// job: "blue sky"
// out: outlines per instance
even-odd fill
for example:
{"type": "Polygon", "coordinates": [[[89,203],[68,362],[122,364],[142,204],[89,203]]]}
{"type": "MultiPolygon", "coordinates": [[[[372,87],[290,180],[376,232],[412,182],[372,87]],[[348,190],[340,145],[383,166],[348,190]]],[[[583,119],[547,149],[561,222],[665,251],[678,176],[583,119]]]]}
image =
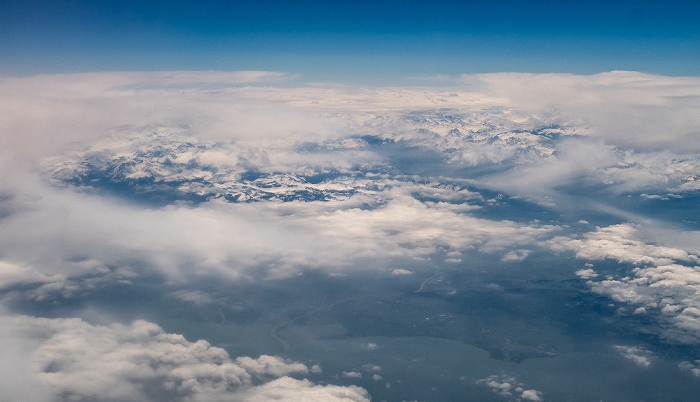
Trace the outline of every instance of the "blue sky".
{"type": "Polygon", "coordinates": [[[700,66],[700,29],[694,18],[700,14],[700,4],[695,2],[605,1],[431,1],[210,1],[198,2],[172,1],[77,1],[59,2],[35,1],[4,1],[0,7],[0,74],[9,75],[45,73],[127,70],[269,70],[294,72],[309,78],[351,80],[390,80],[408,76],[452,75],[488,72],[564,72],[588,74],[619,69],[670,75],[699,75],[700,66]]]}

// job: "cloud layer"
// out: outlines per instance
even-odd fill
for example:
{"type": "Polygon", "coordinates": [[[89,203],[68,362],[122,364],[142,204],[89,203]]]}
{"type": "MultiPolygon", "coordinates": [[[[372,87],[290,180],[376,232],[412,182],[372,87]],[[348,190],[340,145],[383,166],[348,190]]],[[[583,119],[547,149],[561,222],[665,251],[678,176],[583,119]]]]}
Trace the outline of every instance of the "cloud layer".
{"type": "Polygon", "coordinates": [[[659,332],[664,337],[677,341],[694,344],[700,340],[700,267],[696,265],[699,260],[698,256],[681,249],[648,243],[639,239],[643,237],[638,228],[630,224],[620,224],[602,228],[584,235],[582,239],[574,239],[567,237],[556,237],[549,242],[553,250],[570,250],[576,252],[576,257],[591,260],[613,259],[623,263],[633,264],[634,268],[624,273],[629,275],[607,275],[601,279],[593,268],[576,271],[576,274],[587,282],[593,292],[606,295],[618,302],[633,304],[635,314],[654,313],[663,324],[660,328],[650,330],[659,332]]]}
{"type": "MultiPolygon", "coordinates": [[[[662,232],[645,217],[656,213],[645,201],[688,208],[700,188],[699,136],[700,79],[617,72],[585,76],[566,75],[494,74],[461,77],[448,87],[357,87],[329,84],[289,85],[294,75],[271,72],[134,72],[0,78],[0,228],[0,294],[7,314],[1,317],[0,344],[15,372],[2,365],[4,398],[29,395],[35,400],[71,399],[134,400],[369,400],[369,393],[362,388],[311,382],[321,368],[272,356],[234,357],[204,341],[191,342],[148,321],[99,325],[70,317],[70,310],[52,309],[77,296],[88,300],[102,289],[158,281],[167,287],[166,297],[202,306],[216,299],[202,283],[213,280],[226,284],[285,279],[315,271],[324,277],[378,275],[394,282],[417,280],[485,258],[516,270],[546,253],[572,254],[588,263],[571,271],[594,292],[628,305],[620,314],[653,317],[646,330],[664,340],[696,345],[700,340],[700,258],[690,249],[651,241],[662,233],[686,238],[672,214],[662,232]],[[46,318],[12,314],[19,304],[45,310],[46,318]],[[599,266],[604,259],[621,265],[614,272],[599,266]]],[[[503,374],[478,381],[506,399],[543,400],[547,395],[503,374]]],[[[650,366],[656,355],[643,346],[618,346],[614,349],[640,366],[650,366]]],[[[345,367],[344,381],[370,381],[370,373],[345,367]]],[[[680,367],[696,374],[698,361],[690,357],[680,367]]],[[[371,351],[376,343],[362,343],[371,351]]]]}
{"type": "MultiPolygon", "coordinates": [[[[41,387],[45,397],[50,396],[72,400],[177,400],[196,401],[235,400],[300,400],[369,401],[367,392],[359,387],[321,386],[306,380],[293,379],[288,375],[303,376],[309,375],[309,368],[304,364],[270,356],[232,358],[222,349],[213,347],[205,341],[189,342],[181,335],[165,333],[158,325],[144,321],[136,321],[128,325],[115,324],[108,326],[93,325],[79,319],[52,319],[23,316],[2,316],[3,339],[28,339],[36,345],[23,362],[25,370],[32,373],[32,380],[41,387]]],[[[2,397],[13,396],[6,393],[2,397]]]]}

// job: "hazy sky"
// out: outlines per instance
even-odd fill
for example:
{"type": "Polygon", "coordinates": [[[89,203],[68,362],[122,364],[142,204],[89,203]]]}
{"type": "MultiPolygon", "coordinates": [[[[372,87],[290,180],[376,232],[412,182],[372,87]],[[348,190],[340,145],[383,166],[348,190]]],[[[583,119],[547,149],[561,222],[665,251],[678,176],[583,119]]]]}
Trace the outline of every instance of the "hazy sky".
{"type": "Polygon", "coordinates": [[[9,1],[0,4],[0,74],[20,75],[44,73],[130,70],[271,70],[299,73],[303,79],[401,83],[405,77],[492,72],[563,72],[586,74],[615,70],[630,70],[666,75],[698,75],[700,63],[700,28],[695,17],[700,14],[700,3],[689,1],[381,1],[149,1],[9,1]]]}

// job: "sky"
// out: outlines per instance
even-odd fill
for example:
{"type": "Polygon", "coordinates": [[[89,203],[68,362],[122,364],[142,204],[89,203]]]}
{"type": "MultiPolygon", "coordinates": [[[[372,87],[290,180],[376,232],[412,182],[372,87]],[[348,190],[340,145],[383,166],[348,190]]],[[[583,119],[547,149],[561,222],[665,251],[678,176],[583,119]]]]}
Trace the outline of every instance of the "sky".
{"type": "Polygon", "coordinates": [[[700,391],[700,98],[698,5],[691,2],[592,1],[394,2],[269,2],[5,1],[0,4],[0,356],[0,400],[65,401],[426,401],[693,400],[700,391]]]}
{"type": "Polygon", "coordinates": [[[694,18],[700,10],[695,1],[500,1],[395,1],[206,1],[197,3],[181,1],[94,1],[45,2],[41,1],[6,1],[0,7],[0,51],[3,55],[0,73],[13,75],[130,70],[259,70],[295,72],[310,80],[326,80],[380,83],[394,83],[399,78],[493,72],[518,72],[591,74],[614,70],[627,70],[677,76],[698,74],[700,30],[694,18]]]}

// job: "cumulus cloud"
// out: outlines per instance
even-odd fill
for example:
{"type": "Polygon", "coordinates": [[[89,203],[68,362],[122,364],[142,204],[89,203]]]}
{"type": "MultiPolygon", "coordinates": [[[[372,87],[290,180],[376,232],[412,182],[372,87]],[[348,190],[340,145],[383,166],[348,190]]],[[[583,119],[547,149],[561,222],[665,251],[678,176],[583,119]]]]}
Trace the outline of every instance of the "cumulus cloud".
{"type": "Polygon", "coordinates": [[[581,278],[584,279],[589,279],[597,277],[598,275],[593,269],[587,268],[589,269],[584,269],[576,271],[575,274],[581,278]]]}
{"type": "Polygon", "coordinates": [[[520,261],[526,259],[530,252],[529,250],[513,250],[507,253],[506,253],[502,259],[502,261],[506,262],[507,261],[520,261]]]}
{"type": "Polygon", "coordinates": [[[360,402],[369,401],[369,395],[364,389],[355,386],[315,385],[311,382],[307,380],[297,380],[287,377],[283,377],[267,383],[247,390],[241,394],[240,401],[296,401],[300,402],[313,401],[327,401],[360,402]]]}
{"type": "Polygon", "coordinates": [[[525,389],[525,385],[514,377],[503,374],[499,375],[493,375],[483,379],[478,380],[476,384],[482,384],[487,386],[495,393],[503,397],[510,398],[516,397],[520,400],[542,401],[543,392],[533,389],[525,389]]]}
{"type": "Polygon", "coordinates": [[[656,265],[669,264],[675,261],[698,262],[698,257],[681,249],[646,243],[639,239],[641,235],[635,225],[626,223],[596,229],[596,231],[585,234],[583,239],[573,239],[569,237],[556,237],[549,242],[554,250],[574,250],[578,258],[593,260],[599,260],[608,258],[623,262],[642,265],[656,265]]]}
{"type": "Polygon", "coordinates": [[[453,250],[467,250],[475,248],[485,252],[499,251],[512,246],[531,244],[559,229],[554,225],[528,225],[507,221],[495,221],[471,217],[454,211],[450,205],[422,203],[399,189],[391,190],[392,201],[385,206],[374,210],[355,209],[342,211],[316,218],[318,230],[322,233],[340,232],[345,244],[358,246],[357,255],[382,253],[387,256],[398,255],[419,257],[433,252],[441,245],[453,250]],[[376,234],[388,234],[379,238],[376,234]]]}
{"type": "Polygon", "coordinates": [[[659,328],[651,330],[676,341],[694,343],[700,338],[700,267],[694,266],[698,261],[698,256],[681,249],[648,243],[641,240],[642,234],[637,226],[630,224],[620,224],[598,229],[594,232],[586,233],[582,239],[567,237],[556,237],[550,241],[550,245],[555,251],[570,250],[576,252],[577,257],[594,260],[611,259],[636,265],[630,272],[629,276],[617,276],[609,275],[600,280],[594,280],[600,275],[591,268],[577,271],[576,274],[587,282],[593,292],[609,296],[615,301],[636,305],[634,314],[645,314],[654,312],[663,325],[659,328]]]}
{"type": "Polygon", "coordinates": [[[520,396],[523,400],[538,401],[542,401],[542,392],[532,389],[526,389],[528,390],[523,390],[520,396]]]}
{"type": "Polygon", "coordinates": [[[319,386],[305,380],[292,379],[289,375],[307,375],[310,369],[304,364],[270,356],[231,358],[225,350],[211,346],[205,341],[190,342],[180,335],[166,333],[157,325],[144,321],[135,321],[129,325],[115,324],[108,326],[93,325],[79,319],[53,319],[24,316],[2,316],[2,339],[28,339],[36,344],[26,357],[26,366],[37,383],[56,398],[116,400],[159,400],[165,397],[171,400],[209,401],[218,400],[248,400],[254,396],[258,400],[275,400],[283,393],[288,393],[290,400],[312,400],[319,399],[345,401],[369,401],[367,392],[359,387],[319,386]]]}

